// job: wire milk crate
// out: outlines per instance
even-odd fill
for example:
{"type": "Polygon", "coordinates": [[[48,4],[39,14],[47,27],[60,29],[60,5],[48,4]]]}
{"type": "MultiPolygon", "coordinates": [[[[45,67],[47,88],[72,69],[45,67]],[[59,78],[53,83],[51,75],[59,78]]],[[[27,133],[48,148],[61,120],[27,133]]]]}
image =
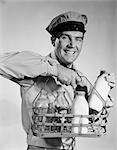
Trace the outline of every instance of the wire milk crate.
{"type": "Polygon", "coordinates": [[[106,121],[107,116],[108,118],[108,112],[107,114],[93,115],[89,115],[85,116],[81,115],[75,117],[84,118],[88,118],[90,120],[88,124],[82,124],[82,122],[81,122],[78,124],[72,124],[72,118],[74,117],[71,113],[70,108],[68,110],[66,107],[67,112],[70,112],[67,114],[60,114],[56,112],[54,113],[52,113],[52,111],[54,112],[55,111],[53,107],[53,110],[49,112],[49,111],[43,108],[37,109],[39,108],[33,108],[35,109],[34,112],[35,113],[33,117],[35,118],[35,123],[32,127],[34,135],[41,137],[79,137],[77,136],[84,137],[97,137],[102,135],[105,131],[106,121]],[[88,128],[88,132],[84,134],[83,134],[80,132],[83,127],[87,127],[88,128]],[[74,127],[78,127],[79,129],[79,133],[72,133],[72,128],[74,127]]]}
{"type": "MultiPolygon", "coordinates": [[[[34,135],[40,137],[44,138],[63,137],[99,137],[106,132],[106,128],[107,122],[108,113],[106,105],[104,100],[99,96],[101,100],[103,103],[103,108],[100,112],[96,114],[94,113],[87,115],[73,115],[72,112],[72,106],[70,106],[64,107],[63,105],[59,105],[55,102],[57,101],[59,104],[58,99],[58,95],[60,96],[60,93],[55,95],[54,104],[49,98],[47,94],[43,89],[38,95],[33,102],[33,106],[32,123],[32,130],[34,135]],[[79,118],[79,123],[76,124],[72,123],[72,119],[75,117],[79,118]],[[83,118],[87,118],[89,123],[85,124],[82,121],[83,118]],[[74,133],[73,130],[74,127],[79,128],[78,133],[74,133]],[[83,127],[87,128],[87,132],[85,133],[83,133],[81,132],[83,127]],[[44,95],[45,95],[45,97],[41,96],[44,95]]],[[[63,98],[64,96],[64,91],[62,94],[63,98]]]]}

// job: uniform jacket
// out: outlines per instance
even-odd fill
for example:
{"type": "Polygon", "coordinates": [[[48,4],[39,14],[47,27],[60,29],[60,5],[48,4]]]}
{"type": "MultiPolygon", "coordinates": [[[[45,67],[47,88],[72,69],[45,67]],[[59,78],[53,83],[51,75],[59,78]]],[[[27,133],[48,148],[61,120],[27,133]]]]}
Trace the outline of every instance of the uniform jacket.
{"type": "MultiPolygon", "coordinates": [[[[71,107],[74,96],[74,91],[71,85],[67,86],[61,84],[57,79],[57,68],[56,64],[59,63],[56,58],[54,52],[51,53],[47,56],[42,56],[37,53],[36,53],[29,51],[23,51],[21,52],[15,52],[5,53],[4,55],[0,56],[0,74],[4,77],[20,85],[20,89],[22,102],[22,121],[23,127],[27,134],[27,144],[32,145],[34,145],[44,147],[54,147],[54,146],[47,143],[45,139],[38,137],[33,135],[31,127],[32,123],[32,113],[33,106],[37,103],[35,103],[38,98],[39,93],[41,90],[43,96],[49,97],[50,95],[50,99],[52,102],[52,95],[56,96],[58,89],[62,89],[65,93],[64,97],[58,101],[58,105],[66,106],[70,105],[71,107]],[[54,62],[53,65],[49,63],[48,59],[50,59],[54,62]]],[[[85,86],[87,83],[88,92],[89,94],[90,90],[90,86],[89,84],[79,71],[75,69],[74,65],[72,65],[71,69],[73,69],[78,72],[81,77],[83,82],[85,82],[85,86]]],[[[53,101],[54,103],[54,98],[53,101]]]]}

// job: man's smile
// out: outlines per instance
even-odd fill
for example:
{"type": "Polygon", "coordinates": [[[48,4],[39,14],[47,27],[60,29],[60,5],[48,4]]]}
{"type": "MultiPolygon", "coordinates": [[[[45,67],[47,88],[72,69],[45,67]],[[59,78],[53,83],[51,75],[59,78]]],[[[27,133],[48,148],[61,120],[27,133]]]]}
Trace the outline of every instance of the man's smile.
{"type": "Polygon", "coordinates": [[[76,53],[76,51],[75,50],[71,50],[65,49],[64,52],[69,55],[72,55],[76,53]]]}

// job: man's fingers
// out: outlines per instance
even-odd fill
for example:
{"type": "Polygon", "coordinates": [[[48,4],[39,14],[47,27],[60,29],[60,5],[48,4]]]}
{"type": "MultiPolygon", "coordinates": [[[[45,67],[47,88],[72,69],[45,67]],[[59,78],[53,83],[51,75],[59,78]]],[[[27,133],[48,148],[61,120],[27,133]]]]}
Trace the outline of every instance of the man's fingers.
{"type": "Polygon", "coordinates": [[[109,82],[115,82],[116,78],[115,80],[115,76],[110,76],[106,77],[106,80],[109,82]]]}
{"type": "Polygon", "coordinates": [[[106,75],[106,81],[108,82],[109,86],[114,87],[116,86],[116,79],[114,73],[110,73],[107,77],[106,75]]]}
{"type": "Polygon", "coordinates": [[[81,78],[78,74],[76,77],[76,83],[81,82],[82,79],[81,78]]]}
{"type": "Polygon", "coordinates": [[[110,82],[107,84],[111,87],[115,87],[116,86],[115,83],[111,82],[110,82]]]}
{"type": "Polygon", "coordinates": [[[74,90],[76,88],[77,84],[76,85],[76,80],[77,79],[73,78],[72,77],[71,84],[74,90]]]}
{"type": "Polygon", "coordinates": [[[68,77],[63,77],[62,80],[63,83],[67,85],[71,84],[70,83],[70,79],[66,78],[68,77]]]}
{"type": "Polygon", "coordinates": [[[64,67],[60,65],[57,65],[58,73],[58,78],[60,81],[62,83],[66,85],[70,85],[75,89],[77,85],[77,82],[78,84],[81,80],[81,77],[74,71],[71,69],[64,67]]]}

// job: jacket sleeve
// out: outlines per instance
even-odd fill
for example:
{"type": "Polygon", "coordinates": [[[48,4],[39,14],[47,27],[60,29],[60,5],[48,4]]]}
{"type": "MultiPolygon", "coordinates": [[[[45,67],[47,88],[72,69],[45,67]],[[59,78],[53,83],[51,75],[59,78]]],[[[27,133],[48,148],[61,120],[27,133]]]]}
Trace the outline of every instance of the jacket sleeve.
{"type": "Polygon", "coordinates": [[[57,73],[57,69],[56,65],[52,66],[45,57],[33,52],[29,51],[22,51],[24,52],[19,52],[5,53],[2,55],[0,55],[0,75],[1,75],[6,78],[11,80],[16,79],[13,81],[22,80],[26,77],[30,78],[34,78],[40,75],[44,76],[49,75],[55,75],[55,77],[57,73]]]}

